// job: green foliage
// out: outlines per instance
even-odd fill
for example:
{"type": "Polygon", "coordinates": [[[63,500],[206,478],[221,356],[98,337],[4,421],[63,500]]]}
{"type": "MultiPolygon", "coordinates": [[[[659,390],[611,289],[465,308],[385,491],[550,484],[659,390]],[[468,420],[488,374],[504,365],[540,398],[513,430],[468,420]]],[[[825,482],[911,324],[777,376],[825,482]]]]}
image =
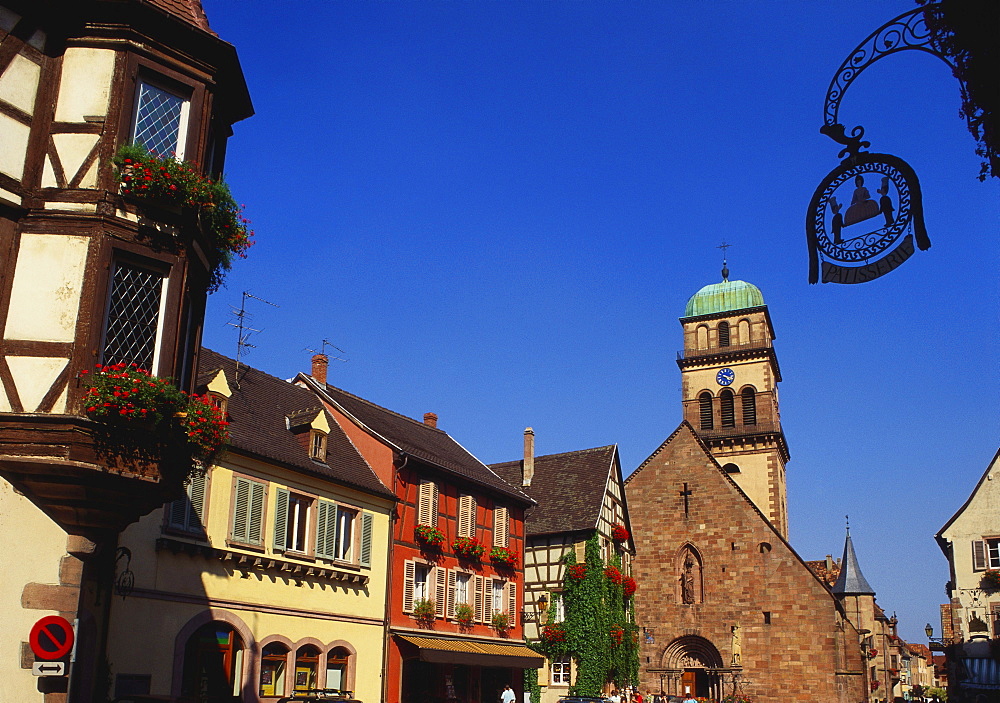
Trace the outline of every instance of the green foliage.
{"type": "Polygon", "coordinates": [[[431,624],[436,618],[436,605],[435,601],[427,599],[418,599],[414,603],[412,615],[420,624],[431,624]]]}
{"type": "Polygon", "coordinates": [[[244,258],[252,243],[253,231],[248,228],[249,221],[242,215],[242,206],[237,204],[225,182],[213,180],[204,176],[196,165],[150,154],[142,145],[133,144],[121,146],[113,159],[116,178],[120,181],[122,193],[137,199],[168,205],[196,212],[200,216],[204,232],[208,238],[207,254],[213,266],[210,282],[210,290],[218,289],[231,266],[234,256],[244,258]]]}
{"type": "Polygon", "coordinates": [[[586,543],[585,552],[586,573],[581,580],[568,575],[564,582],[565,611],[566,615],[565,624],[570,648],[577,662],[577,673],[573,694],[585,696],[600,696],[611,667],[610,657],[611,643],[609,631],[610,621],[606,599],[606,579],[600,554],[599,538],[596,532],[586,543]]]}
{"type": "Polygon", "coordinates": [[[541,693],[541,689],[538,680],[538,669],[532,668],[526,668],[523,672],[524,690],[530,694],[530,703],[540,703],[541,693]]]}
{"type": "Polygon", "coordinates": [[[924,689],[924,698],[936,698],[940,701],[947,702],[948,698],[947,690],[945,688],[935,687],[928,687],[924,689]]]}
{"type": "Polygon", "coordinates": [[[472,607],[466,603],[458,603],[455,608],[455,620],[463,627],[469,627],[473,624],[474,613],[472,607]]]}

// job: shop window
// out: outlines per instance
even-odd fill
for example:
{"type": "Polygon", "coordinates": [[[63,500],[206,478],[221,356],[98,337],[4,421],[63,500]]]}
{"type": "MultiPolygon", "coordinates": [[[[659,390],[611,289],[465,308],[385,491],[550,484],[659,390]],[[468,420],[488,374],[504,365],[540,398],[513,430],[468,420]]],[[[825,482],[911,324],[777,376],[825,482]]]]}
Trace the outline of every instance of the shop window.
{"type": "Polygon", "coordinates": [[[104,365],[125,364],[134,364],[155,374],[157,367],[165,287],[163,274],[122,261],[116,261],[113,266],[103,335],[101,360],[104,365]]]}
{"type": "Polygon", "coordinates": [[[232,700],[241,695],[241,679],[244,666],[244,647],[241,639],[231,626],[222,622],[212,621],[195,631],[185,644],[182,680],[182,696],[208,700],[232,700]]]}
{"type": "Polygon", "coordinates": [[[267,645],[262,649],[261,666],[260,697],[280,697],[285,695],[285,673],[289,649],[283,644],[275,642],[267,645]]]}
{"type": "Polygon", "coordinates": [[[295,658],[295,667],[294,690],[299,691],[317,688],[317,675],[319,659],[319,650],[315,646],[309,645],[305,645],[297,650],[295,658]]]}
{"type": "Polygon", "coordinates": [[[350,658],[350,653],[346,648],[340,647],[335,647],[328,652],[326,670],[326,679],[325,688],[330,689],[342,690],[348,688],[348,670],[350,658]]]}
{"type": "Polygon", "coordinates": [[[183,161],[190,102],[185,96],[145,80],[140,80],[137,89],[132,135],[132,142],[143,146],[153,155],[163,158],[172,157],[183,161]]]}

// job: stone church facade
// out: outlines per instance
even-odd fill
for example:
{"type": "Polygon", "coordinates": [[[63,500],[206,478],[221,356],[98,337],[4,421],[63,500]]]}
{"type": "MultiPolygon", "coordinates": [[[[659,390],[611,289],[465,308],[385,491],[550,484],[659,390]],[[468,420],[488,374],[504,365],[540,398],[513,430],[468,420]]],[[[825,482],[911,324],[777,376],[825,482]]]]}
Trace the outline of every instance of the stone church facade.
{"type": "Polygon", "coordinates": [[[678,362],[683,376],[684,421],[625,482],[636,542],[635,576],[644,586],[636,595],[636,621],[641,626],[640,691],[721,699],[728,694],[746,694],[759,702],[832,700],[854,703],[868,699],[858,632],[827,584],[820,580],[787,542],[784,465],[789,456],[779,419],[776,384],[781,377],[771,343],[773,334],[763,296],[752,284],[729,280],[704,288],[690,300],[682,324],[685,330],[685,352],[678,362]]]}

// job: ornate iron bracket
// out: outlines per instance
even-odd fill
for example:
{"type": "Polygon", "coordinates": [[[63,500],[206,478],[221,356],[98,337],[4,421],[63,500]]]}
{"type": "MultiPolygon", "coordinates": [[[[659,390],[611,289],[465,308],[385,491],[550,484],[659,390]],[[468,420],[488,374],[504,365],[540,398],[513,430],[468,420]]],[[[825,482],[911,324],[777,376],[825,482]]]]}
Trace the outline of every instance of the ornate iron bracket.
{"type": "Polygon", "coordinates": [[[864,128],[858,125],[851,130],[851,136],[847,136],[845,127],[838,121],[841,101],[848,88],[861,72],[881,58],[906,50],[920,50],[939,58],[954,70],[956,65],[934,45],[932,34],[926,24],[926,13],[934,13],[940,6],[936,4],[928,4],[902,14],[886,23],[870,35],[851,52],[835,73],[827,92],[824,108],[824,123],[819,131],[845,147],[838,157],[856,156],[861,150],[870,146],[869,142],[863,141],[864,128]]]}

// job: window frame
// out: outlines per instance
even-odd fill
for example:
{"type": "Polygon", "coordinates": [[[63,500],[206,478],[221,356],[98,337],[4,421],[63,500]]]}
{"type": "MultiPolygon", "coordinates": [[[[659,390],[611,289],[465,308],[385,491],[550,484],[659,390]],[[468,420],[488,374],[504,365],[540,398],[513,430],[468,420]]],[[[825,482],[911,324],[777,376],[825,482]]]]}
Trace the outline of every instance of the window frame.
{"type": "Polygon", "coordinates": [[[139,109],[143,86],[147,86],[161,92],[166,93],[180,100],[181,105],[176,134],[176,140],[177,148],[173,154],[158,154],[150,153],[159,158],[173,158],[178,161],[185,161],[190,139],[192,102],[193,87],[170,80],[160,75],[158,71],[147,69],[141,69],[136,76],[132,97],[131,117],[129,121],[129,144],[136,143],[136,133],[139,121],[139,109]]]}
{"type": "Polygon", "coordinates": [[[310,443],[309,454],[310,458],[321,462],[325,463],[327,458],[327,445],[328,433],[317,429],[310,429],[310,443]]]}
{"type": "Polygon", "coordinates": [[[554,655],[551,660],[550,665],[550,685],[562,687],[567,687],[571,685],[571,667],[572,657],[568,654],[564,655],[554,655]],[[556,670],[559,666],[559,671],[556,670]]]}
{"type": "Polygon", "coordinates": [[[148,370],[153,376],[158,376],[162,363],[162,352],[167,346],[166,334],[172,296],[171,275],[171,267],[159,261],[130,256],[126,252],[114,251],[110,259],[105,287],[104,307],[101,316],[100,336],[98,342],[99,362],[103,364],[117,361],[106,357],[109,331],[111,324],[110,318],[115,282],[115,276],[119,268],[126,267],[143,271],[159,278],[160,284],[156,331],[153,340],[152,359],[148,370]]]}
{"type": "Polygon", "coordinates": [[[204,472],[197,472],[189,477],[185,484],[185,497],[179,498],[164,505],[162,531],[166,533],[170,533],[202,539],[206,539],[208,530],[207,526],[209,514],[211,482],[211,469],[207,468],[204,472]],[[184,517],[181,522],[173,521],[174,506],[183,501],[184,517]],[[193,495],[199,489],[201,493],[201,502],[200,515],[193,495]],[[192,518],[197,519],[196,524],[192,518]]]}

